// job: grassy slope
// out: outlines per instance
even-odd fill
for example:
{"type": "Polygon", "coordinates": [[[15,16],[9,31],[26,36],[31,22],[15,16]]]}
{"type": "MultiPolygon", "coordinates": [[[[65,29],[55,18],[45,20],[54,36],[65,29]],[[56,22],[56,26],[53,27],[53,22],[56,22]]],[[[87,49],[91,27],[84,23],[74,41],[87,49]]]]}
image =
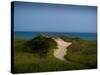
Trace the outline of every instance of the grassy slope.
{"type": "MultiPolygon", "coordinates": [[[[71,47],[70,45],[67,52],[67,55],[65,57],[67,60],[78,63],[82,64],[88,67],[89,68],[96,68],[97,66],[97,43],[94,39],[94,42],[93,40],[91,41],[87,40],[83,40],[79,38],[70,38],[69,41],[73,42],[72,43],[71,47]]],[[[65,39],[63,40],[68,41],[68,39],[66,37],[62,37],[62,39],[65,39]]]]}
{"type": "MultiPolygon", "coordinates": [[[[75,52],[74,49],[77,50],[73,47],[76,47],[76,49],[78,45],[81,49],[81,46],[79,46],[79,42],[77,46],[76,43],[73,43],[69,48],[68,52],[68,56],[66,56],[64,57],[68,60],[66,61],[60,61],[60,60],[55,58],[53,55],[53,51],[52,47],[50,50],[49,48],[48,54],[44,57],[40,56],[36,53],[34,53],[30,52],[30,49],[24,46],[23,43],[27,42],[27,40],[17,39],[15,39],[15,57],[14,55],[15,60],[14,58],[15,64],[15,73],[19,73],[34,72],[38,72],[53,71],[68,70],[83,69],[94,68],[96,65],[96,53],[92,52],[93,53],[95,54],[91,54],[91,52],[92,51],[88,51],[90,52],[90,54],[84,54],[83,55],[84,51],[79,54],[81,55],[77,54],[80,52],[78,51],[75,52]],[[88,60],[89,63],[88,64],[92,63],[92,67],[90,67],[86,65],[88,60]],[[85,61],[85,65],[84,63],[85,61]]],[[[91,49],[88,49],[90,50],[94,47],[96,47],[96,44],[95,46],[93,45],[95,44],[91,45],[88,47],[92,46],[91,49]]],[[[69,40],[69,41],[73,40],[68,38],[67,41],[69,40]]],[[[90,43],[92,44],[92,42],[87,42],[90,43]]],[[[95,48],[93,49],[96,50],[95,48]]]]}

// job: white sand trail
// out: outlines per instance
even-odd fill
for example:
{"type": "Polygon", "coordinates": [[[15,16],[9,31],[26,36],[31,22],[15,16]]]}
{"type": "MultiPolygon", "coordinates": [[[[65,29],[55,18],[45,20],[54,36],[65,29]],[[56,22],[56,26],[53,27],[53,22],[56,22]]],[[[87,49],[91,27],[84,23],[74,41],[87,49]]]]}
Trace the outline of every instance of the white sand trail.
{"type": "Polygon", "coordinates": [[[55,50],[54,51],[54,56],[59,59],[62,60],[67,60],[63,57],[67,54],[66,50],[67,52],[67,47],[73,43],[69,42],[66,42],[60,38],[55,38],[57,39],[53,39],[57,42],[57,47],[59,47],[55,50]]]}

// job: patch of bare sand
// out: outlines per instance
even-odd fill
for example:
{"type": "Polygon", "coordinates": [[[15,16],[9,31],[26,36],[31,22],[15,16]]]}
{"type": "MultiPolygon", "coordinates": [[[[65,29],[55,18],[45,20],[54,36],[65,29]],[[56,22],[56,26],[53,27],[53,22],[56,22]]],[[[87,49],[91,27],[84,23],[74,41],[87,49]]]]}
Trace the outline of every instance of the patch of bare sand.
{"type": "Polygon", "coordinates": [[[54,56],[59,59],[62,60],[67,60],[63,57],[67,54],[67,47],[71,45],[73,43],[71,42],[66,42],[60,38],[54,38],[54,39],[57,43],[57,48],[58,49],[54,50],[54,56]]]}

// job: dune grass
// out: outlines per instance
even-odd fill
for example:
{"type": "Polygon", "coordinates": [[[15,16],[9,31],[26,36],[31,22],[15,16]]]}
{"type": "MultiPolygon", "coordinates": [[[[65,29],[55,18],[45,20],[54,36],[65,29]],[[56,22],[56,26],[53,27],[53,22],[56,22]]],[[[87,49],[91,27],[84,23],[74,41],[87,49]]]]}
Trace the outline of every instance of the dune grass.
{"type": "MultiPolygon", "coordinates": [[[[65,56],[66,60],[67,61],[62,61],[54,57],[53,52],[54,52],[54,48],[56,48],[56,43],[55,45],[53,41],[53,46],[49,48],[46,49],[47,51],[45,55],[39,55],[38,52],[34,52],[34,49],[37,49],[32,47],[26,46],[27,41],[29,44],[30,40],[16,39],[15,40],[14,58],[14,73],[23,73],[36,72],[40,72],[57,71],[73,70],[88,69],[92,69],[97,67],[96,64],[97,66],[96,62],[97,64],[96,60],[97,62],[96,58],[97,54],[96,49],[97,51],[96,46],[96,41],[87,41],[79,39],[80,38],[74,39],[66,37],[63,36],[62,39],[66,41],[72,41],[72,45],[70,47],[69,45],[68,52],[68,57],[67,55],[65,56]]],[[[52,43],[49,44],[49,45],[50,46],[52,43]]],[[[49,41],[51,41],[50,39],[49,41]]]]}
{"type": "MultiPolygon", "coordinates": [[[[86,66],[91,69],[92,68],[97,68],[97,41],[95,40],[84,40],[79,38],[75,39],[77,38],[70,38],[70,40],[72,43],[72,45],[68,47],[67,55],[65,56],[66,60],[67,60],[78,63],[82,64],[86,66]]],[[[67,38],[63,36],[62,40],[64,37],[65,41],[69,41],[65,39],[67,39],[67,38]]]]}

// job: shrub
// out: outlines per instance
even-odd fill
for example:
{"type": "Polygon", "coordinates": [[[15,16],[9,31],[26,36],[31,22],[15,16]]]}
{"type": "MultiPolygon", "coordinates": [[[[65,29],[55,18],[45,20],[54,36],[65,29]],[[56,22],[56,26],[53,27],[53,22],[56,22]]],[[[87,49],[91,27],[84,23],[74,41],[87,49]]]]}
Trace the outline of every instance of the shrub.
{"type": "Polygon", "coordinates": [[[30,48],[32,52],[37,53],[40,55],[44,55],[48,53],[49,49],[53,49],[56,48],[57,45],[55,41],[50,37],[44,36],[45,35],[40,35],[36,37],[31,40],[27,41],[25,45],[29,48],[30,48]]]}

